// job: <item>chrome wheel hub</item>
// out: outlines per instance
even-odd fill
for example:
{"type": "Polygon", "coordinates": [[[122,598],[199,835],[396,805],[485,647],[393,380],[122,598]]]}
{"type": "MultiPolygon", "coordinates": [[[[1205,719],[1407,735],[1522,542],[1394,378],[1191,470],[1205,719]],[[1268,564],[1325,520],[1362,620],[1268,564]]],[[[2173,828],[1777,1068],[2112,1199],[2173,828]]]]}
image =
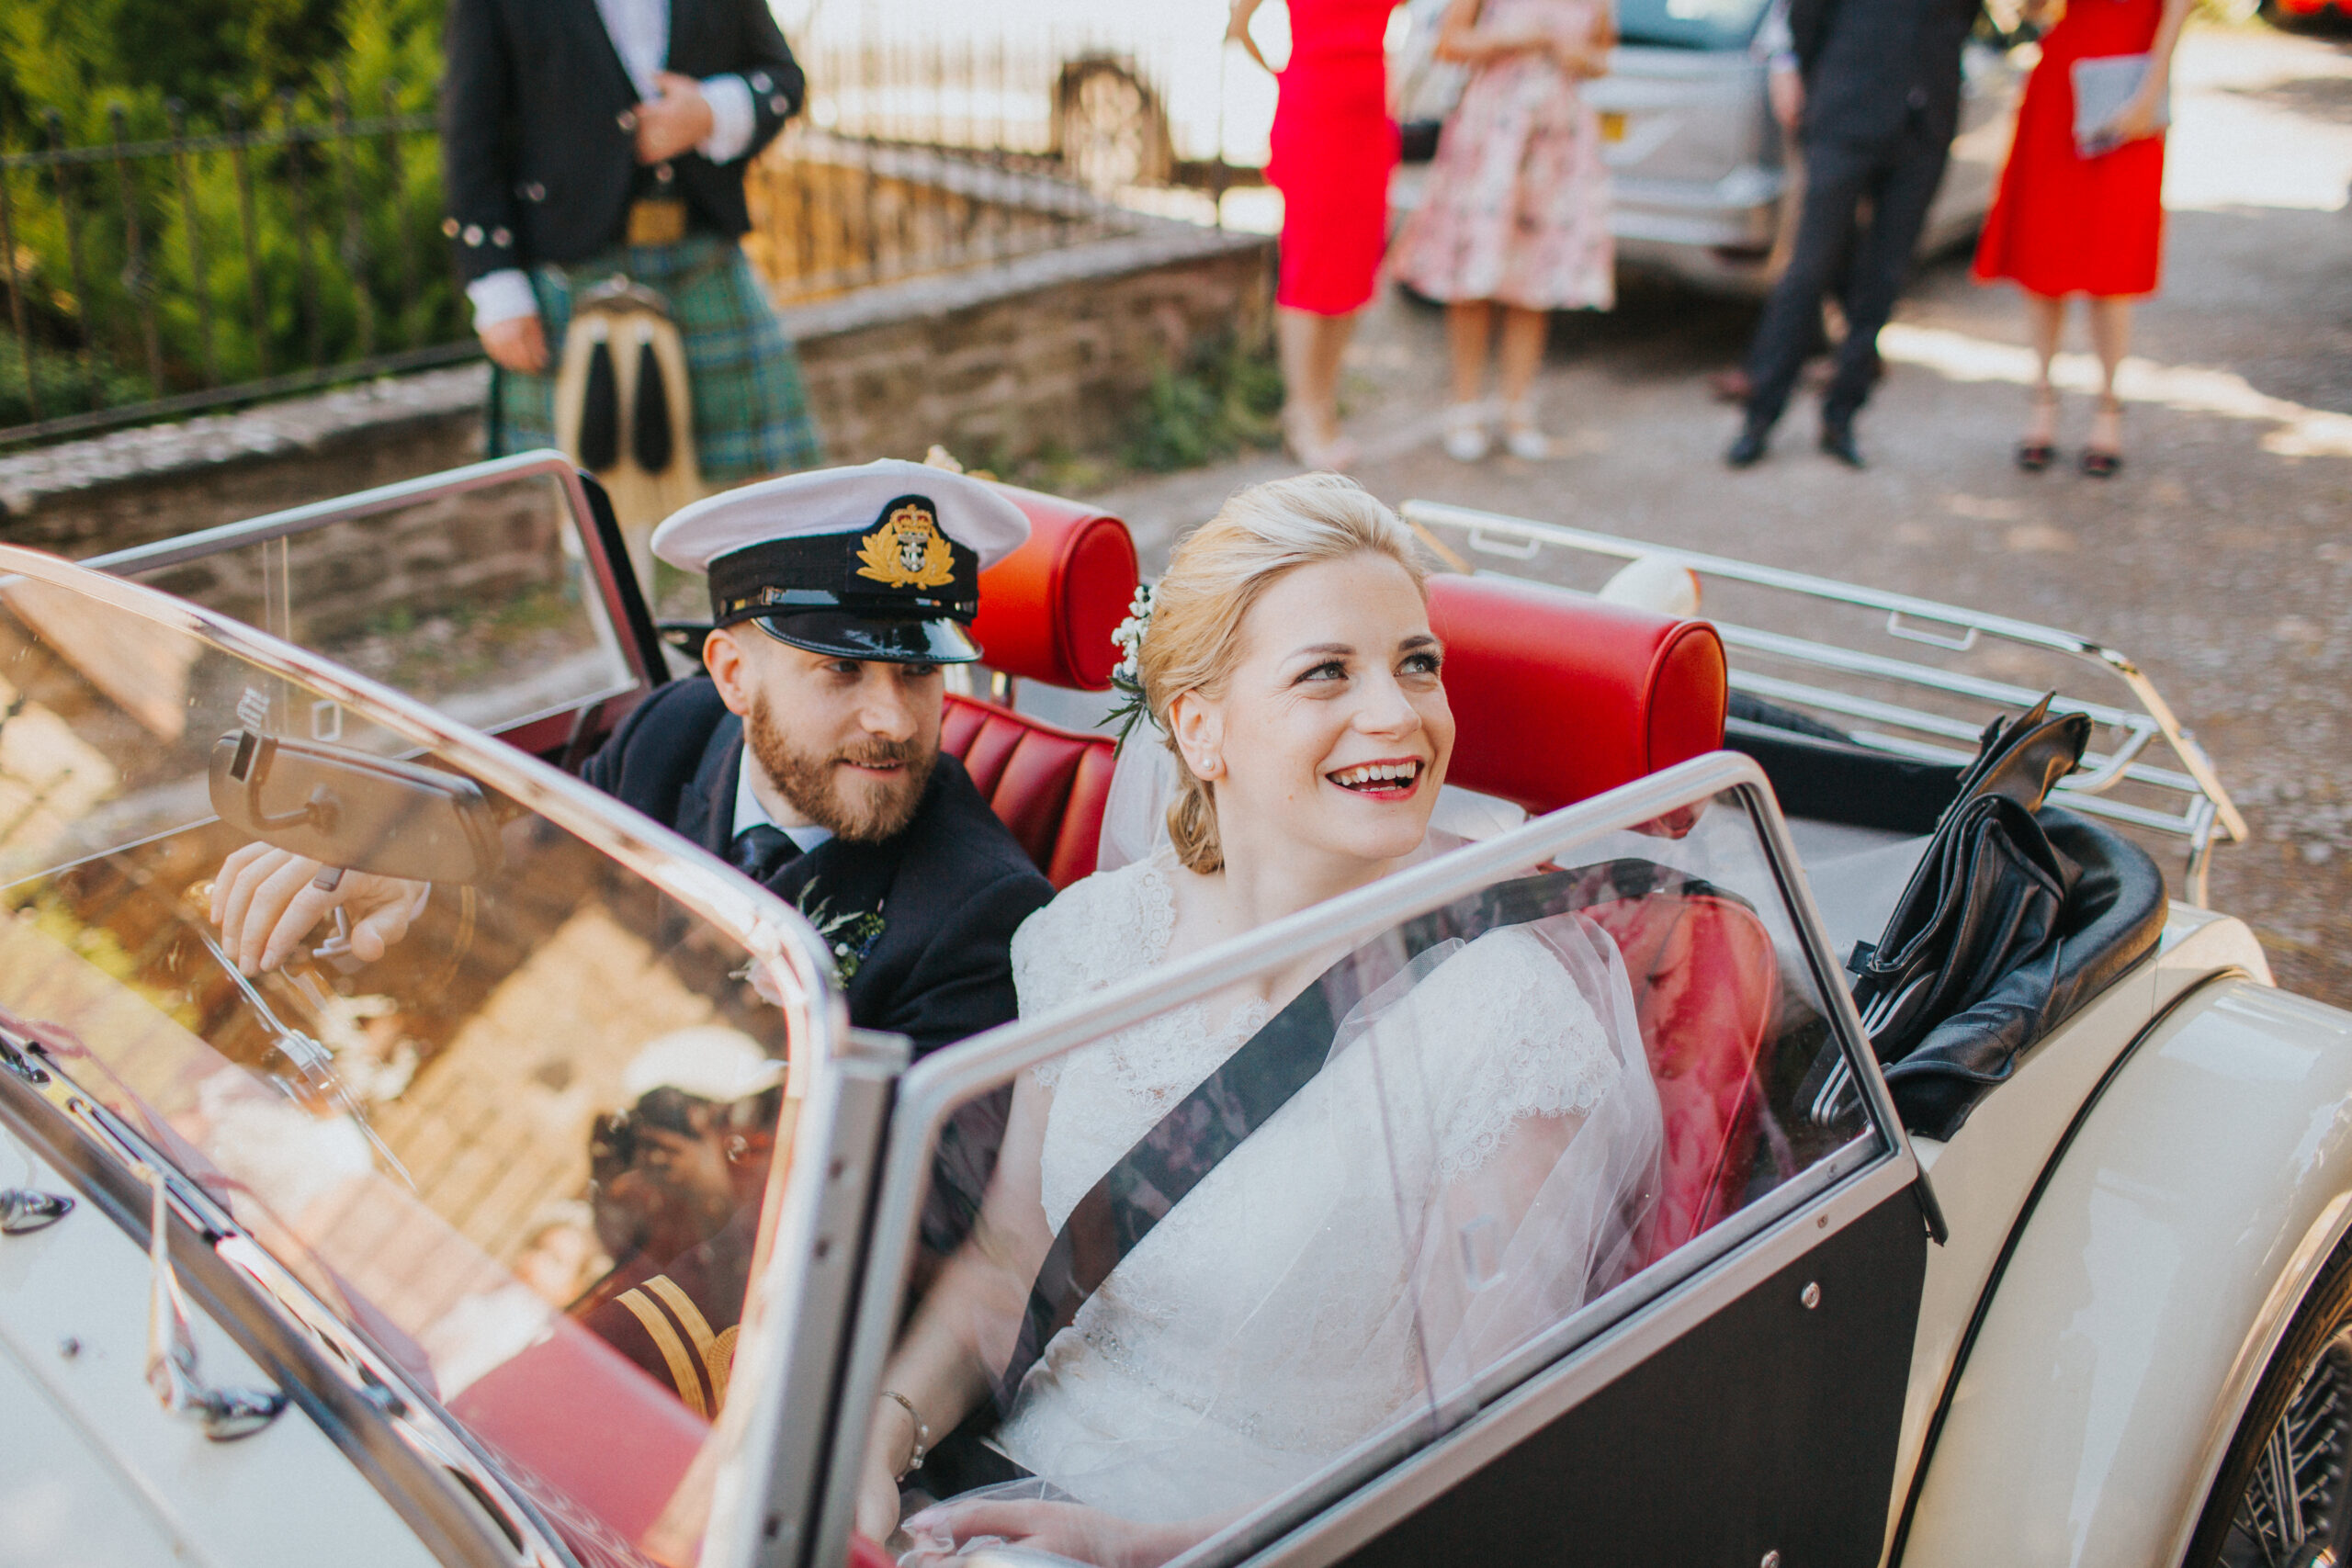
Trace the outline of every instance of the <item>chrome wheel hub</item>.
{"type": "Polygon", "coordinates": [[[2347,1458],[2352,1458],[2352,1328],[2330,1342],[2311,1367],[2265,1444],[2237,1509],[2221,1560],[2233,1568],[2333,1568],[2342,1556],[2346,1507],[2347,1458]]]}

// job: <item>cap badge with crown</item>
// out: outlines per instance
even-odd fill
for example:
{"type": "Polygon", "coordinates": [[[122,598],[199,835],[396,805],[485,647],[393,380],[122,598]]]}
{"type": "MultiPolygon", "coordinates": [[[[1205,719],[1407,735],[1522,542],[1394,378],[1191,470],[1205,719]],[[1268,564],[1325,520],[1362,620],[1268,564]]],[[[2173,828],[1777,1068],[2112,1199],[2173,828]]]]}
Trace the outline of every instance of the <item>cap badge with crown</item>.
{"type": "Polygon", "coordinates": [[[884,524],[861,540],[859,577],[879,581],[892,587],[931,588],[947,586],[954,579],[953,549],[940,531],[932,507],[921,498],[909,497],[893,505],[884,524]]]}

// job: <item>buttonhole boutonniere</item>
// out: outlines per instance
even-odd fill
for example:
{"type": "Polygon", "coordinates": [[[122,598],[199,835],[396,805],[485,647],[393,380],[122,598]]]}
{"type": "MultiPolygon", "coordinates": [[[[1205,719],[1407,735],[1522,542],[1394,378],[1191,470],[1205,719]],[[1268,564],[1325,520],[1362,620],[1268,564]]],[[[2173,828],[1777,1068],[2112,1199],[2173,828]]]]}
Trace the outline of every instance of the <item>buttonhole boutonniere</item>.
{"type": "Polygon", "coordinates": [[[871,910],[833,910],[829,897],[818,895],[818,881],[814,877],[801,890],[795,902],[827,945],[834,963],[837,978],[844,985],[849,982],[882,936],[887,925],[880,907],[871,910]]]}

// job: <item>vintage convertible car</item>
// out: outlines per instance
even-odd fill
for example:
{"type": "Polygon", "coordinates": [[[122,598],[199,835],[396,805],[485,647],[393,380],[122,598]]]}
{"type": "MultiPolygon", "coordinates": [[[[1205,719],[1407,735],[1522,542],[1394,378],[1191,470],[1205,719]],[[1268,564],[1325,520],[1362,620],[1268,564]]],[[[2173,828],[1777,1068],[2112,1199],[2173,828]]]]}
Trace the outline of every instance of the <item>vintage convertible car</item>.
{"type": "MultiPolygon", "coordinates": [[[[1604,1289],[1442,1375],[1411,1378],[1338,1450],[1286,1448],[1236,1421],[1271,1456],[1262,1491],[1200,1522],[1184,1562],[2319,1563],[2341,1559],[2352,1433],[2352,1017],[2280,992],[2243,924],[2199,908],[2205,855],[2244,827],[2194,741],[2117,653],[2022,622],[1695,556],[1674,559],[1707,582],[1715,622],[1632,610],[1577,590],[1644,547],[1554,525],[1415,503],[1407,511],[1452,569],[1431,579],[1459,730],[1450,803],[1473,842],[1296,917],[908,1066],[904,1043],[848,1029],[823,935],[799,911],[569,776],[670,657],[594,486],[551,454],[509,458],[78,565],[0,547],[0,1562],[874,1564],[885,1559],[851,1529],[879,1370],[930,1262],[958,1121],[1020,1074],[1338,943],[1399,955],[1541,919],[1606,933],[1622,960],[1667,1144],[1625,1263],[1604,1289]],[[2075,669],[2058,707],[2089,714],[2093,750],[2041,815],[2076,868],[2042,993],[2051,998],[1997,1071],[1923,1090],[1881,1064],[1852,1006],[1847,949],[1877,934],[1968,758],[1980,722],[2042,690],[2033,661],[2075,669]],[[324,925],[283,970],[245,976],[226,962],[208,887],[225,858],[255,841],[427,884],[405,940],[364,961],[347,929],[324,925]],[[2185,844],[2184,899],[2141,843],[2185,844]],[[2082,678],[2121,683],[2114,703],[2075,697],[2082,678]]],[[[978,632],[994,664],[986,694],[954,695],[946,737],[1020,840],[1059,886],[1094,866],[1111,766],[1107,740],[1037,716],[1052,694],[1101,689],[1136,561],[1116,521],[1050,498],[1021,494],[1037,527],[1031,544],[998,568],[978,632]]],[[[1493,1256],[1484,1215],[1428,1241],[1430,1275],[1476,1294],[1546,1267],[1493,1256]]],[[[1427,1169],[1430,1133],[1394,1083],[1357,1178],[1427,1169]]],[[[1173,1354],[1244,1409],[1211,1326],[1170,1325],[1173,1354]]],[[[1446,1359],[1419,1294],[1373,1303],[1432,1369],[1446,1359]]],[[[1046,1559],[1017,1544],[972,1554],[1008,1564],[1046,1559]]]]}

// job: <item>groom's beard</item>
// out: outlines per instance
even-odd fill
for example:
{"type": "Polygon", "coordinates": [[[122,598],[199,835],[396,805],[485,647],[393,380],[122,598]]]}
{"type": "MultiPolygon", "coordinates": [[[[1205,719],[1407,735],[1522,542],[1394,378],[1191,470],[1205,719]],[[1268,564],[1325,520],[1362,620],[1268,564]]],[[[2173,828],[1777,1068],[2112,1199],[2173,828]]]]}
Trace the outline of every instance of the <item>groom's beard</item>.
{"type": "Polygon", "coordinates": [[[796,749],[775,722],[765,694],[756,696],[746,724],[747,744],[770,781],[798,814],[846,841],[869,842],[890,839],[905,829],[917,811],[938,755],[917,740],[895,742],[869,739],[858,745],[820,754],[796,749]],[[838,765],[844,761],[870,765],[896,762],[905,764],[896,778],[885,781],[854,779],[838,765]]]}

